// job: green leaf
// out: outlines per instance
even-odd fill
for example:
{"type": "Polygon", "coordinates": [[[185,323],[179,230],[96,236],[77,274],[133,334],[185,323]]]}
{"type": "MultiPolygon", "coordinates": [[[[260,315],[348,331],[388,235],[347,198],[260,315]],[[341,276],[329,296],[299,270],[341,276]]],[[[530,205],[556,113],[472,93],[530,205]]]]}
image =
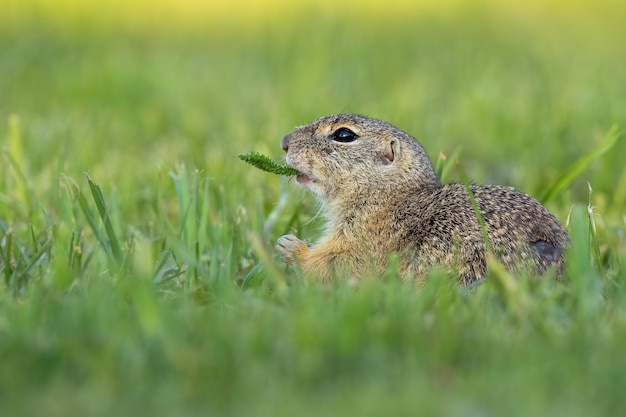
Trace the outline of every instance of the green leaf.
{"type": "Polygon", "coordinates": [[[492,254],[491,249],[490,242],[486,228],[485,223],[477,203],[469,181],[461,165],[457,161],[457,169],[467,193],[472,207],[478,220],[481,231],[487,252],[492,254]]]}
{"type": "Polygon", "coordinates": [[[284,164],[279,164],[273,161],[267,157],[259,153],[253,152],[238,154],[239,158],[249,164],[264,171],[284,176],[294,176],[300,174],[297,170],[284,164]]]}

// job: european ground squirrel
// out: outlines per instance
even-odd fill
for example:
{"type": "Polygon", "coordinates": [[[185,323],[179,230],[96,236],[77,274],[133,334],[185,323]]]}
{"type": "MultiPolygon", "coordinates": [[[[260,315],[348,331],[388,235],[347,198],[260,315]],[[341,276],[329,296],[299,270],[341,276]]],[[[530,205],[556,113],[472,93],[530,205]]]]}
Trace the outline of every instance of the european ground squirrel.
{"type": "MultiPolygon", "coordinates": [[[[323,203],[327,223],[325,232],[319,241],[310,247],[292,234],[280,237],[276,249],[285,262],[326,282],[338,274],[352,279],[384,273],[393,254],[397,255],[399,272],[402,277],[424,278],[430,268],[438,266],[458,274],[460,284],[466,284],[484,276],[487,262],[487,249],[479,221],[464,184],[441,184],[426,153],[414,137],[386,122],[352,114],[340,114],[323,117],[288,134],[281,141],[288,165],[298,170],[297,183],[317,196],[323,203]]],[[[567,233],[556,218],[533,198],[510,187],[491,185],[471,185],[471,190],[482,217],[491,250],[506,269],[513,271],[523,268],[533,268],[539,275],[553,267],[559,272],[563,266],[563,251],[569,240],[567,233]]]]}

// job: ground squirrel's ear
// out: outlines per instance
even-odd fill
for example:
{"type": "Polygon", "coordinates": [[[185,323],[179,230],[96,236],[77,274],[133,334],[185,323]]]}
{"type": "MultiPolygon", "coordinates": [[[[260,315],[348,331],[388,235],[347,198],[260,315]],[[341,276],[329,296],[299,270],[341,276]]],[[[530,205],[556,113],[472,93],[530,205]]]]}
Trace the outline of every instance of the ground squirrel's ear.
{"type": "Polygon", "coordinates": [[[400,157],[400,142],[394,138],[388,143],[383,156],[383,161],[385,165],[389,165],[394,162],[395,159],[400,157]]]}

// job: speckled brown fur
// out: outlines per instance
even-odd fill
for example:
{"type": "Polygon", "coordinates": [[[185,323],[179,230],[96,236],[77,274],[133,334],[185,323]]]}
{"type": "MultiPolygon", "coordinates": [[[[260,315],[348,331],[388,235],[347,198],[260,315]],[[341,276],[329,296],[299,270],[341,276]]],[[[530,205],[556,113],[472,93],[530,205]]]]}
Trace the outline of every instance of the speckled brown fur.
{"type": "MultiPolygon", "coordinates": [[[[476,214],[463,184],[440,184],[426,153],[413,137],[386,122],[352,114],[341,114],[323,117],[296,130],[283,138],[281,145],[287,153],[287,163],[302,173],[297,178],[298,184],[315,194],[324,204],[327,223],[325,232],[319,241],[310,247],[293,235],[285,235],[278,240],[277,249],[284,261],[326,282],[338,274],[353,279],[385,272],[392,254],[398,254],[401,276],[422,279],[430,268],[438,266],[457,273],[461,284],[467,284],[483,276],[486,270],[487,250],[476,214]],[[348,136],[347,142],[338,141],[339,131],[348,136]]],[[[510,187],[472,185],[471,189],[482,216],[492,251],[507,269],[532,268],[539,274],[552,267],[561,272],[563,264],[562,251],[569,241],[568,235],[556,218],[534,199],[510,187]]]]}

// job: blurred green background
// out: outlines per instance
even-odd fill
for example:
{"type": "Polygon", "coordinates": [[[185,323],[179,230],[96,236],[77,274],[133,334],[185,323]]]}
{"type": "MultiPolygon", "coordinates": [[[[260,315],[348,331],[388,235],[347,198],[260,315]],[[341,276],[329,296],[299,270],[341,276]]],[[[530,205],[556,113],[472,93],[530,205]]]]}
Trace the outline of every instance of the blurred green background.
{"type": "MultiPolygon", "coordinates": [[[[152,2],[9,1],[2,14],[0,71],[2,128],[5,132],[8,114],[20,115],[29,169],[35,183],[46,182],[60,171],[75,177],[88,170],[102,182],[122,184],[129,178],[149,179],[160,166],[170,166],[181,160],[204,170],[227,185],[255,175],[232,159],[237,152],[252,149],[280,156],[278,140],[295,126],[333,112],[357,112],[388,120],[419,138],[433,158],[463,146],[463,165],[475,181],[513,184],[536,196],[551,183],[563,168],[595,145],[612,124],[624,125],[626,77],[622,45],[624,7],[620,1],[584,2],[501,2],[491,1],[348,2],[339,6],[331,2],[231,1],[160,1],[152,2]]],[[[623,173],[624,144],[585,176],[595,188],[608,194],[623,173]]],[[[585,198],[586,184],[573,187],[577,198],[585,198]]]]}
{"type": "Polygon", "coordinates": [[[626,141],[622,140],[578,176],[547,205],[568,227],[575,243],[565,284],[546,282],[504,288],[494,279],[471,294],[436,276],[423,291],[387,281],[354,288],[343,284],[331,289],[297,281],[287,286],[270,250],[276,237],[294,228],[303,236],[312,238],[319,232],[318,203],[289,183],[245,165],[235,155],[252,150],[281,159],[280,138],[295,127],[330,113],[355,112],[387,120],[418,138],[433,160],[461,149],[459,163],[473,182],[511,185],[539,199],[579,158],[598,148],[611,126],[626,127],[626,1],[566,1],[424,0],[420,1],[142,0],[128,1],[4,0],[0,9],[0,250],[0,358],[0,414],[5,415],[335,415],[374,414],[503,415],[617,415],[624,409],[626,304],[624,282],[626,175],[626,141]],[[98,219],[85,172],[100,185],[129,269],[111,260],[110,240],[98,219]]]}

